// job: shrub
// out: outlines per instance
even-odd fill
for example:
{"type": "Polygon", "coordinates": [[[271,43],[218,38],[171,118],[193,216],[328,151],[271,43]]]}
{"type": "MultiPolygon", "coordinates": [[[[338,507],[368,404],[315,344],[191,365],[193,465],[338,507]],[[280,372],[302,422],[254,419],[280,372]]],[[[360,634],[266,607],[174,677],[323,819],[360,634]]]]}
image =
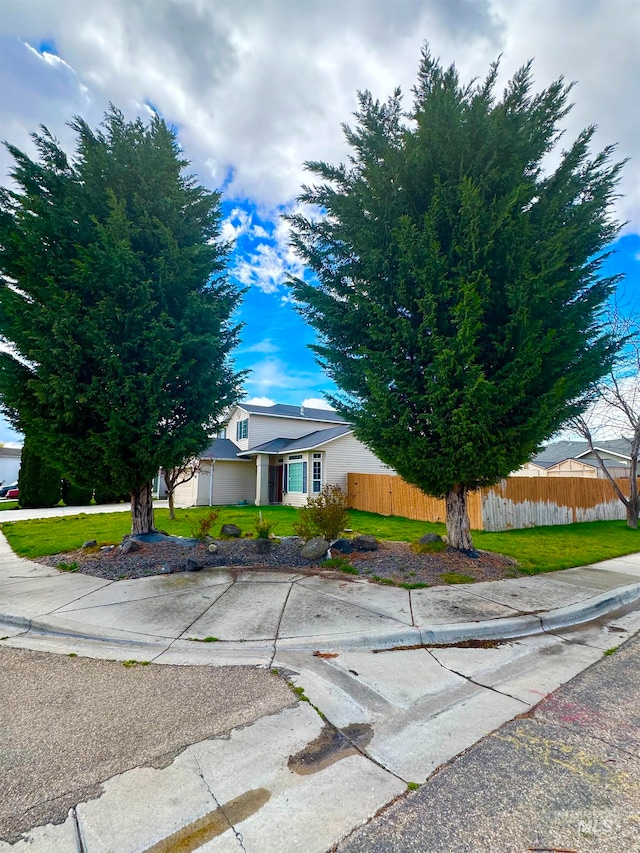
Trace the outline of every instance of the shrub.
{"type": "Polygon", "coordinates": [[[261,510],[256,517],[255,525],[256,535],[258,539],[269,539],[276,526],[276,524],[263,519],[261,510]]]}
{"type": "Polygon", "coordinates": [[[192,524],[191,533],[192,537],[200,541],[204,541],[207,537],[211,535],[211,529],[218,519],[219,514],[219,510],[210,510],[207,514],[199,518],[193,526],[192,524]]]}
{"type": "Polygon", "coordinates": [[[86,506],[90,504],[93,494],[93,489],[84,487],[77,486],[66,479],[63,479],[61,492],[64,503],[68,506],[86,506]]]}
{"type": "Polygon", "coordinates": [[[56,506],[60,500],[61,492],[61,480],[59,471],[50,465],[47,459],[39,454],[32,441],[27,434],[23,447],[18,481],[19,495],[19,505],[24,508],[38,508],[56,506]]]}
{"type": "Polygon", "coordinates": [[[294,530],[298,536],[306,541],[314,536],[321,536],[330,541],[336,540],[342,529],[348,525],[347,496],[339,486],[325,485],[321,492],[315,498],[308,498],[307,505],[299,510],[298,520],[294,525],[294,530]]]}

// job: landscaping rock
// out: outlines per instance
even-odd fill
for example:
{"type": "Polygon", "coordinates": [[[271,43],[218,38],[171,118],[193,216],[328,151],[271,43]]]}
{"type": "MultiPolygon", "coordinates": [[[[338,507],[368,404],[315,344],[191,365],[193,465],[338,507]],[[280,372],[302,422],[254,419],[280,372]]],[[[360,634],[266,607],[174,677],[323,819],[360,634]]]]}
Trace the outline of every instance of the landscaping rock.
{"type": "Polygon", "coordinates": [[[254,547],[257,554],[263,555],[269,552],[271,548],[272,544],[269,539],[261,538],[257,538],[254,543],[254,547]]]}
{"type": "Polygon", "coordinates": [[[365,534],[356,537],[351,541],[354,549],[358,551],[374,551],[378,550],[378,541],[375,536],[365,534]]]}
{"type": "Polygon", "coordinates": [[[207,551],[211,554],[216,554],[218,550],[218,546],[215,542],[211,542],[208,546],[207,551]]]}
{"type": "Polygon", "coordinates": [[[86,540],[81,547],[82,550],[86,550],[97,546],[97,541],[95,540],[86,540]]]}
{"type": "Polygon", "coordinates": [[[337,551],[342,554],[349,554],[353,553],[354,549],[351,539],[342,538],[335,541],[331,546],[331,551],[337,551]]]}
{"type": "Polygon", "coordinates": [[[163,565],[160,569],[160,574],[170,574],[173,572],[172,571],[171,567],[167,565],[163,565]]]}
{"type": "Polygon", "coordinates": [[[329,547],[329,542],[321,537],[313,537],[304,544],[299,555],[305,559],[314,560],[320,559],[324,557],[329,547]]]}
{"type": "Polygon", "coordinates": [[[238,526],[234,524],[223,524],[221,530],[221,536],[226,537],[237,538],[241,536],[242,532],[238,526]]]}
{"type": "Polygon", "coordinates": [[[127,539],[120,547],[121,552],[123,555],[140,550],[140,544],[136,540],[132,539],[127,539]]]}
{"type": "Polygon", "coordinates": [[[434,533],[427,533],[418,539],[418,544],[431,544],[440,542],[444,542],[441,536],[434,533]]]}
{"type": "Polygon", "coordinates": [[[201,571],[204,567],[205,563],[205,559],[203,555],[199,554],[192,554],[188,556],[185,562],[185,567],[187,572],[192,572],[201,571]]]}

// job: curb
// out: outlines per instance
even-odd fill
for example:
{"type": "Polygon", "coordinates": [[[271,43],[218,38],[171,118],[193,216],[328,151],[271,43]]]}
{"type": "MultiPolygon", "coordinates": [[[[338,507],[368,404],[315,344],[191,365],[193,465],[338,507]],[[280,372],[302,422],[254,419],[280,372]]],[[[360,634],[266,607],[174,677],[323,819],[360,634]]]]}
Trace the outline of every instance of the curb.
{"type": "MultiPolygon", "coordinates": [[[[391,649],[398,646],[439,645],[463,642],[469,640],[505,640],[552,631],[590,622],[640,600],[640,583],[634,583],[593,597],[583,602],[548,611],[488,620],[438,625],[433,627],[408,627],[374,634],[338,634],[331,637],[320,634],[297,638],[219,641],[215,650],[244,651],[279,651],[329,651],[357,649],[391,649]]],[[[50,624],[46,618],[42,619],[0,615],[0,624],[23,629],[34,635],[90,641],[121,646],[134,645],[157,649],[178,644],[184,652],[186,639],[147,635],[111,636],[97,633],[89,627],[68,628],[50,624]]]]}

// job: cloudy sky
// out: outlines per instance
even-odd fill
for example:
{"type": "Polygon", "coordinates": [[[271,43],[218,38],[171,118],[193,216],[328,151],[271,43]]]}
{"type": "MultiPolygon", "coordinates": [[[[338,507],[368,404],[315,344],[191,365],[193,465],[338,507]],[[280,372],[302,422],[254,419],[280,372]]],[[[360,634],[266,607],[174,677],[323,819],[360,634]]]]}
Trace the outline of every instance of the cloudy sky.
{"type": "MultiPolygon", "coordinates": [[[[305,347],[314,337],[292,310],[284,283],[287,274],[303,272],[287,244],[287,230],[279,214],[292,210],[304,176],[304,160],[344,161],[347,153],[340,126],[355,110],[357,90],[368,89],[383,99],[399,84],[409,98],[424,40],[446,65],[455,61],[463,80],[485,75],[490,62],[502,53],[501,84],[530,57],[538,89],[560,76],[578,82],[573,91],[574,108],[565,123],[569,139],[587,124],[597,124],[596,146],[618,143],[618,156],[633,158],[625,169],[617,213],[626,224],[607,269],[628,274],[619,294],[623,307],[640,303],[640,5],[639,0],[0,0],[0,137],[32,152],[29,134],[43,123],[68,147],[74,143],[65,122],[76,113],[96,127],[111,100],[131,118],[157,109],[176,129],[194,171],[205,185],[224,191],[225,235],[236,240],[231,274],[249,290],[239,314],[246,326],[237,356],[238,367],[253,369],[246,384],[247,398],[309,405],[331,387],[305,347]]],[[[4,150],[0,155],[0,180],[5,180],[10,161],[4,150]]],[[[17,438],[6,425],[0,423],[0,442],[17,438]]]]}

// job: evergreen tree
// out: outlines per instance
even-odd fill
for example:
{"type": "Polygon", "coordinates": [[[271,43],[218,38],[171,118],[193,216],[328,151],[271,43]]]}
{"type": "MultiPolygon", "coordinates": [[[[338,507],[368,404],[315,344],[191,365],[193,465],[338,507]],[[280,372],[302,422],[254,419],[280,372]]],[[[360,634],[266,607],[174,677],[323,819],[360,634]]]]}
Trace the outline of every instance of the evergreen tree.
{"type": "Polygon", "coordinates": [[[494,96],[497,62],[483,84],[461,85],[454,65],[444,70],[424,47],[411,113],[403,114],[400,90],[383,104],[366,92],[360,94],[356,128],[343,128],[352,153],[346,166],[313,161],[305,165],[321,182],[304,189],[299,199],[320,212],[290,216],[294,246],[318,278],[290,282],[303,315],[319,333],[318,360],[343,392],[332,402],[354,426],[356,435],[407,481],[430,494],[446,498],[449,545],[465,550],[473,549],[466,506],[467,490],[495,483],[518,467],[577,410],[572,401],[608,370],[617,343],[601,329],[598,316],[617,279],[598,276],[606,247],[618,230],[609,212],[622,163],[611,164],[611,146],[591,159],[589,149],[594,127],[587,128],[559,158],[558,166],[546,174],[542,165],[561,137],[558,125],[568,111],[569,87],[560,79],[538,94],[532,94],[531,63],[516,73],[499,101],[494,96]]]}
{"type": "Polygon", "coordinates": [[[151,481],[162,465],[175,466],[204,448],[220,414],[237,398],[240,375],[234,372],[228,356],[237,343],[238,329],[229,322],[241,294],[224,276],[228,247],[220,241],[220,197],[189,176],[173,131],[157,116],[146,126],[140,119],[130,123],[112,106],[100,130],[94,133],[80,117],[69,124],[77,134],[77,153],[70,159],[45,127],[33,136],[39,155],[37,162],[12,145],[6,146],[16,162],[11,172],[16,188],[0,190],[0,339],[9,346],[0,355],[0,398],[3,411],[15,427],[28,433],[76,485],[131,496],[133,533],[153,530],[151,481]]]}
{"type": "Polygon", "coordinates": [[[51,507],[57,505],[61,497],[61,479],[60,472],[39,451],[37,442],[28,434],[25,438],[21,456],[21,461],[18,481],[19,495],[19,504],[21,508],[36,508],[51,507]]]}

